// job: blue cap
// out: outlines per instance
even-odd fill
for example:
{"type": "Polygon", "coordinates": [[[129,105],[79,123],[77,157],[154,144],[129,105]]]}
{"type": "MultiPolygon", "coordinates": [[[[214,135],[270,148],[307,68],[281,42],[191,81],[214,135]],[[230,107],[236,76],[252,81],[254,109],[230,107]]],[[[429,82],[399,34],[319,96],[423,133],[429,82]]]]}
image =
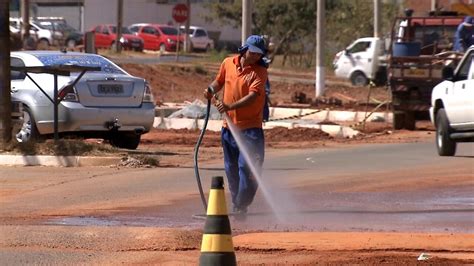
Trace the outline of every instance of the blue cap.
{"type": "Polygon", "coordinates": [[[256,35],[252,35],[248,37],[244,46],[248,46],[247,47],[250,52],[259,53],[263,55],[265,55],[266,54],[265,43],[264,39],[260,36],[256,35]]]}
{"type": "Polygon", "coordinates": [[[466,16],[464,19],[463,25],[464,24],[466,26],[473,26],[474,22],[474,18],[471,16],[466,16]]]}

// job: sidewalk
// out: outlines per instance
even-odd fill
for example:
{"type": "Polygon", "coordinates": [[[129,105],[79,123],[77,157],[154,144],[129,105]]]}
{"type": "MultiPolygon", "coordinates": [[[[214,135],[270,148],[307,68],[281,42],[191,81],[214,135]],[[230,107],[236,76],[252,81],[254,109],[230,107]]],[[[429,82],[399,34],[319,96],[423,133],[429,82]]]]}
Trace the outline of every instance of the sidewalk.
{"type": "Polygon", "coordinates": [[[19,166],[36,166],[40,165],[45,166],[57,166],[67,167],[90,166],[105,166],[118,164],[121,160],[121,157],[117,156],[113,157],[106,156],[108,157],[76,156],[62,156],[40,155],[0,155],[0,165],[19,166]]]}

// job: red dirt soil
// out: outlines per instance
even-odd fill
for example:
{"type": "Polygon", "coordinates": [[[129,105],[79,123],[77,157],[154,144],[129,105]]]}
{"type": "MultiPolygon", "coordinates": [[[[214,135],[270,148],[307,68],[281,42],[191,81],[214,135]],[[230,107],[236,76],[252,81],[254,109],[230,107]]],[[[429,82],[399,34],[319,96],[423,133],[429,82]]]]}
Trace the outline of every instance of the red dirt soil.
{"type": "MultiPolygon", "coordinates": [[[[417,257],[427,249],[431,258],[426,262],[431,265],[442,265],[468,263],[474,263],[472,236],[462,235],[445,235],[400,233],[396,234],[384,233],[312,233],[302,232],[293,234],[281,233],[246,234],[235,236],[234,241],[239,264],[245,265],[256,264],[301,264],[305,265],[316,264],[357,264],[370,265],[387,264],[416,265],[425,262],[417,261],[417,257]],[[445,241],[455,241],[457,245],[465,245],[459,250],[445,250],[445,241]]],[[[291,129],[283,128],[276,128],[265,130],[265,140],[267,148],[312,148],[365,143],[393,143],[426,141],[434,138],[433,129],[429,122],[417,122],[418,131],[392,131],[390,123],[367,123],[359,135],[352,139],[332,137],[318,129],[298,128],[291,129]]],[[[202,99],[202,92],[215,76],[216,65],[204,71],[193,66],[139,65],[126,64],[122,66],[133,75],[143,76],[150,82],[158,105],[167,102],[191,102],[197,99],[202,99]]],[[[199,130],[171,130],[153,129],[149,134],[143,135],[141,149],[153,151],[158,148],[162,153],[169,152],[174,155],[160,157],[160,166],[191,166],[193,150],[200,132],[199,130]]],[[[369,99],[376,102],[387,101],[389,97],[385,88],[375,88],[370,91],[370,98],[368,88],[352,88],[347,82],[329,77],[324,99],[337,99],[336,104],[312,106],[318,108],[327,107],[335,109],[353,109],[364,110],[365,106],[358,106],[369,99]]],[[[272,91],[271,98],[274,105],[285,106],[289,105],[309,107],[312,101],[307,99],[306,103],[296,103],[291,99],[295,92],[304,93],[309,99],[314,93],[314,84],[272,82],[272,91]]],[[[211,160],[223,160],[219,132],[207,131],[201,146],[200,161],[211,160]]],[[[178,255],[182,264],[195,264],[198,255],[199,242],[195,242],[195,251],[186,252],[174,251],[163,254],[161,258],[146,260],[144,263],[172,265],[177,261],[171,258],[178,255]]],[[[293,73],[296,78],[298,73],[293,73]]]]}

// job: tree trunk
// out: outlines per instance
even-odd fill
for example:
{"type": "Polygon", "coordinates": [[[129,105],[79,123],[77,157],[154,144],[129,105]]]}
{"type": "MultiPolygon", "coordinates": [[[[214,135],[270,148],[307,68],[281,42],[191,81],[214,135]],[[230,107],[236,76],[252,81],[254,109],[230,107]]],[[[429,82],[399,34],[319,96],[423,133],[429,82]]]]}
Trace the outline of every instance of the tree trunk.
{"type": "Polygon", "coordinates": [[[3,149],[7,146],[11,139],[11,129],[12,125],[11,118],[11,106],[10,83],[10,33],[8,25],[9,25],[9,1],[0,1],[0,120],[1,145],[0,149],[3,149]]]}

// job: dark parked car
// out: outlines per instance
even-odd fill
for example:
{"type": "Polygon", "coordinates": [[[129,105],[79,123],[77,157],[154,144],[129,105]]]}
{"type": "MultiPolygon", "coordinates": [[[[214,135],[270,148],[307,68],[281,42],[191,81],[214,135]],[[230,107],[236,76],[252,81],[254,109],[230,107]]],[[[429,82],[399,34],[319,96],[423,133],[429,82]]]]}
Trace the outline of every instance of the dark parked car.
{"type": "Polygon", "coordinates": [[[63,37],[63,44],[69,48],[74,48],[75,46],[83,44],[84,40],[84,34],[68,24],[65,19],[61,18],[56,18],[39,18],[35,19],[35,23],[39,25],[44,28],[54,32],[58,31],[62,33],[63,37]]]}

